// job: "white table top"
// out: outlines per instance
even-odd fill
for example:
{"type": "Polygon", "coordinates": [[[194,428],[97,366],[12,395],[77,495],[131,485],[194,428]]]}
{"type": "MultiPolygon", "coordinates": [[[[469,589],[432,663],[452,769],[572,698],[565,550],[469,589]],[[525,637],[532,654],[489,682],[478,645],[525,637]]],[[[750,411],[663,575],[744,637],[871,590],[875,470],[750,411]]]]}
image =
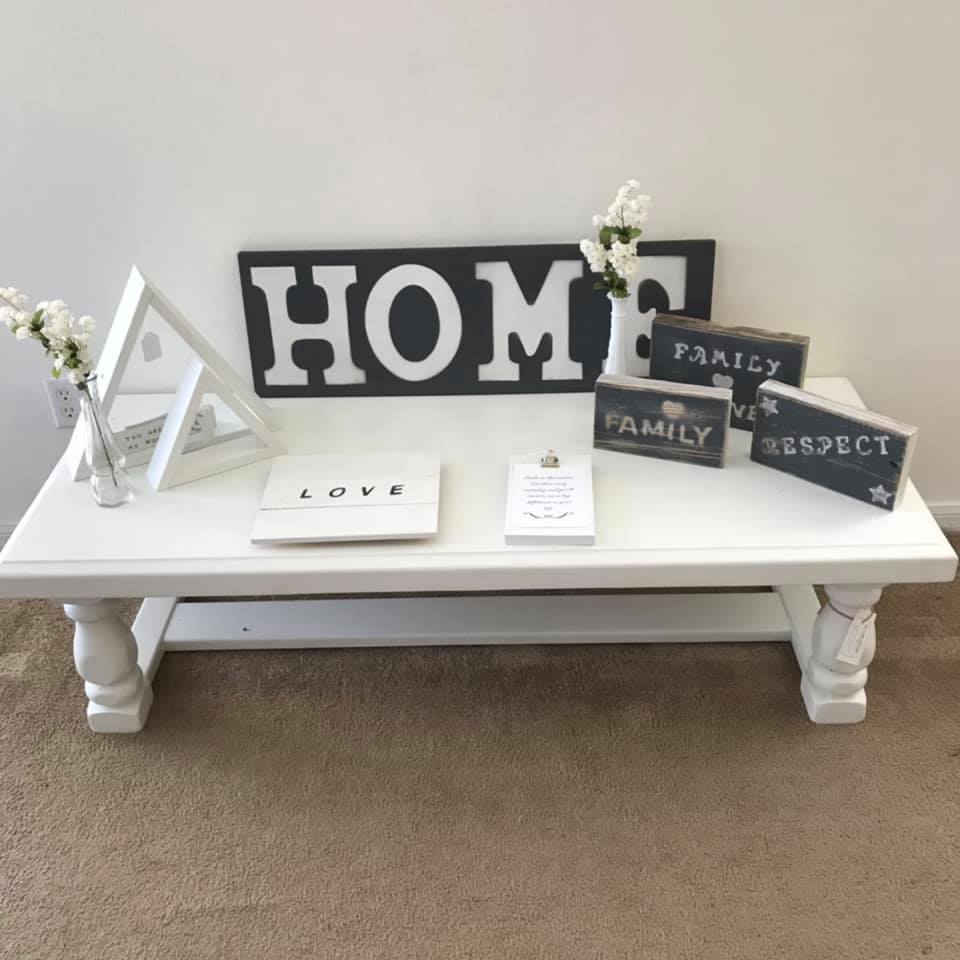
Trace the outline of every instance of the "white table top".
{"type": "MultiPolygon", "coordinates": [[[[147,486],[142,467],[133,469],[137,498],[114,511],[97,507],[86,482],[71,482],[63,465],[57,466],[0,556],[0,596],[71,598],[141,596],[190,596],[651,587],[739,586],[808,583],[941,581],[953,578],[957,559],[912,483],[899,509],[889,513],[749,461],[749,433],[731,430],[726,467],[721,470],[592,449],[593,394],[275,400],[283,426],[281,436],[291,453],[403,451],[437,452],[443,460],[439,534],[433,541],[280,546],[252,545],[248,538],[270,466],[265,461],[156,494],[147,486]],[[548,448],[562,453],[593,453],[597,535],[595,546],[506,547],[503,534],[508,457],[548,448]]],[[[810,379],[808,389],[843,402],[861,403],[848,380],[810,379]]]]}

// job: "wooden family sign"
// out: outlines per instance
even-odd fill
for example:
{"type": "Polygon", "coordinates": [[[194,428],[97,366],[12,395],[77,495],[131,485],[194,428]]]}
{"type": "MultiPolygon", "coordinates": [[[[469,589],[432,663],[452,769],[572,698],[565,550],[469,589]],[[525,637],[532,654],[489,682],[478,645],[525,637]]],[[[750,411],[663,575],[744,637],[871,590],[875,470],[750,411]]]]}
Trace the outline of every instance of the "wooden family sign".
{"type": "Polygon", "coordinates": [[[893,510],[900,502],[906,485],[918,428],[848,405],[839,403],[778,382],[768,381],[759,388],[751,457],[755,461],[887,510],[893,510]]]}
{"type": "Polygon", "coordinates": [[[719,467],[723,466],[732,395],[730,389],[681,384],[648,379],[601,375],[596,382],[594,446],[603,449],[719,467]]]}
{"type": "MultiPolygon", "coordinates": [[[[610,305],[574,244],[482,247],[239,253],[239,268],[255,390],[262,397],[304,396],[423,395],[591,391],[602,365],[608,345],[610,305]]],[[[715,247],[713,240],[639,243],[640,276],[628,313],[629,363],[646,366],[651,340],[640,332],[654,311],[680,310],[705,321],[710,319],[715,247]]]]}
{"type": "Polygon", "coordinates": [[[755,418],[757,388],[769,378],[799,386],[803,385],[809,341],[807,337],[747,327],[722,327],[693,318],[659,314],[653,323],[650,376],[672,381],[730,388],[733,392],[731,426],[752,431],[755,418]]]}

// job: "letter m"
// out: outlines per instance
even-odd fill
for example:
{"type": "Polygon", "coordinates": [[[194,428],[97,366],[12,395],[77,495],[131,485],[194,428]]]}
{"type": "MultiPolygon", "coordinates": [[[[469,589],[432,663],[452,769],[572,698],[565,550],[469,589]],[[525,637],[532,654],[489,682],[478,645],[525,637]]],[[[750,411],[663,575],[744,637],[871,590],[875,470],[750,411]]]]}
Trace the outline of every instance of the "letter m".
{"type": "Polygon", "coordinates": [[[571,282],[583,276],[583,262],[579,260],[553,261],[534,303],[527,302],[508,262],[484,262],[476,264],[476,278],[490,282],[492,288],[493,338],[493,357],[491,362],[479,365],[478,380],[519,381],[519,365],[509,359],[509,336],[516,332],[527,355],[532,356],[548,334],[551,338],[552,350],[549,359],[543,363],[542,374],[544,380],[580,380],[583,374],[582,364],[571,359],[569,353],[569,289],[571,282]]]}

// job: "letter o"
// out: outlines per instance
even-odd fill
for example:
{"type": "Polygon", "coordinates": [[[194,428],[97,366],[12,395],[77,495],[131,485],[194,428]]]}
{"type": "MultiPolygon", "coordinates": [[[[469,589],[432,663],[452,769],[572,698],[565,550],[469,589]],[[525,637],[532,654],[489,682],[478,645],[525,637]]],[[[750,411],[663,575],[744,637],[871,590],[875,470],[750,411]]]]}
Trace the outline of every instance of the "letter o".
{"type": "Polygon", "coordinates": [[[337,498],[341,497],[345,494],[346,488],[342,486],[332,488],[329,492],[328,496],[332,498],[337,498]]]}
{"type": "Polygon", "coordinates": [[[409,382],[420,382],[440,374],[449,366],[460,346],[462,334],[462,316],[456,296],[442,276],[432,269],[417,264],[407,264],[390,269],[376,282],[369,295],[365,310],[365,328],[371,348],[378,359],[391,373],[409,382]],[[419,286],[429,294],[436,305],[439,323],[439,332],[436,344],[430,355],[419,361],[411,361],[401,355],[394,344],[389,327],[390,308],[399,292],[409,286],[419,286]]]}

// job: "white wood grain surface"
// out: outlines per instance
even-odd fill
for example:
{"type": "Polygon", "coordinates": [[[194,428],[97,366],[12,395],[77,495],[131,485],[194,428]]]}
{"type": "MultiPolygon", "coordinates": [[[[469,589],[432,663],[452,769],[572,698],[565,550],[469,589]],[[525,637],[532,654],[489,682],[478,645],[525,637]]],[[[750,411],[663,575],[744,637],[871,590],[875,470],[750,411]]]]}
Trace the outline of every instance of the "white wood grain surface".
{"type": "MultiPolygon", "coordinates": [[[[134,469],[135,501],[112,512],[97,507],[86,484],[70,482],[66,470],[56,468],[0,556],[0,596],[188,596],[606,588],[729,586],[824,583],[876,583],[949,580],[956,570],[956,557],[912,483],[899,509],[889,514],[749,461],[748,433],[732,431],[724,470],[705,471],[683,464],[592,450],[592,394],[297,400],[275,402],[285,444],[291,452],[351,453],[417,449],[437,453],[443,461],[439,533],[429,542],[256,546],[248,540],[270,464],[258,463],[156,494],[134,469]],[[508,456],[549,448],[593,454],[597,535],[595,547],[506,547],[502,540],[508,456]]],[[[807,388],[842,402],[861,404],[846,379],[810,379],[807,388]]]]}

